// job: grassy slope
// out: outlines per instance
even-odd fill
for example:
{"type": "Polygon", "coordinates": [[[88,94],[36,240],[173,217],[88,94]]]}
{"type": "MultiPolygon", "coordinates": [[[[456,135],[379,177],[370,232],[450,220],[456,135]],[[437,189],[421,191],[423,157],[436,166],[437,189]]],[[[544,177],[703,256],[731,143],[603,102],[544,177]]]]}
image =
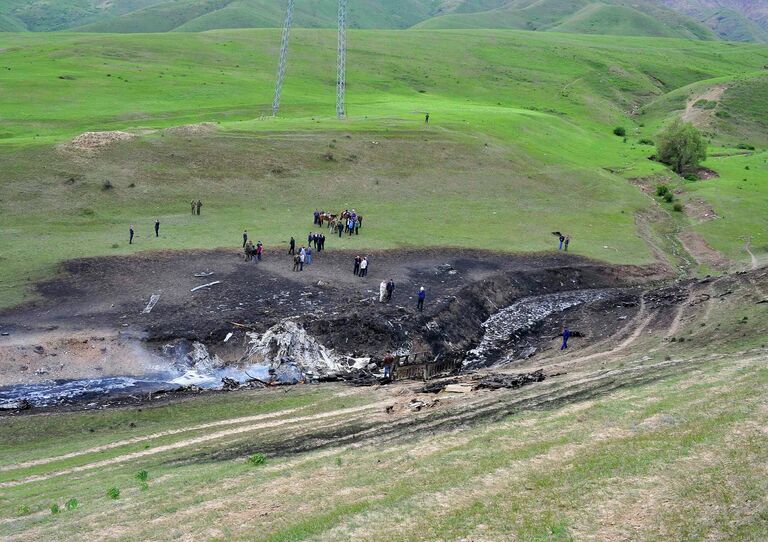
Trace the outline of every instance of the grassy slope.
{"type": "Polygon", "coordinates": [[[677,32],[661,22],[649,16],[634,9],[621,6],[613,6],[597,4],[591,4],[550,29],[553,31],[592,34],[637,35],[667,37],[676,37],[677,32]]]}
{"type": "MultiPolygon", "coordinates": [[[[341,124],[332,119],[335,36],[332,31],[297,31],[294,37],[281,119],[250,120],[266,112],[271,96],[278,33],[274,31],[225,31],[200,34],[137,36],[58,35],[7,35],[0,38],[0,47],[8,47],[4,84],[11,99],[0,102],[0,115],[5,119],[0,146],[3,162],[0,224],[3,228],[0,297],[4,305],[21,299],[29,280],[48,274],[59,260],[73,256],[124,253],[142,249],[227,246],[246,225],[271,247],[303,232],[307,215],[316,206],[334,208],[349,205],[365,210],[369,220],[366,236],[354,242],[371,247],[440,244],[537,251],[548,246],[550,230],[565,229],[573,235],[576,252],[617,262],[646,262],[651,255],[634,230],[634,213],[648,204],[631,185],[603,168],[624,169],[626,176],[646,175],[662,168],[645,160],[649,148],[621,141],[610,133],[615,124],[627,124],[625,113],[637,101],[700,81],[754,71],[768,61],[768,49],[708,43],[504,32],[351,32],[349,59],[349,120],[341,124]],[[221,121],[219,135],[189,139],[150,134],[90,159],[60,152],[53,146],[85,130],[156,128],[205,120],[221,121]],[[195,222],[187,215],[188,201],[198,196],[206,202],[204,219],[195,222]],[[164,223],[165,237],[158,241],[145,238],[147,226],[157,217],[164,223]],[[128,223],[139,225],[139,244],[129,248],[124,241],[128,223]],[[432,112],[432,125],[426,130],[421,121],[423,110],[432,112]],[[327,162],[321,156],[335,145],[337,161],[327,162]],[[101,191],[103,180],[111,179],[116,190],[101,191]],[[271,141],[275,132],[282,133],[280,146],[271,141]]],[[[762,213],[741,219],[759,224],[762,213]]],[[[729,215],[713,227],[728,228],[729,215]]]]}
{"type": "MultiPolygon", "coordinates": [[[[767,324],[765,312],[741,299],[715,303],[711,313],[702,314],[677,332],[688,339],[683,345],[648,336],[618,359],[604,359],[604,369],[682,362],[695,355],[696,361],[651,384],[622,387],[606,395],[547,410],[518,412],[500,421],[357,447],[333,447],[289,457],[269,457],[266,466],[250,467],[243,456],[225,460],[214,454],[231,449],[252,450],[290,435],[293,427],[253,430],[194,445],[190,444],[110,466],[6,488],[0,494],[0,535],[9,540],[80,539],[85,533],[119,535],[122,540],[172,540],[183,538],[270,540],[565,540],[578,539],[688,540],[697,539],[762,540],[768,535],[765,456],[767,452],[765,394],[768,377],[762,340],[767,324]],[[48,507],[75,497],[79,509],[52,515],[48,507]],[[142,491],[134,475],[142,468],[149,472],[148,488],[142,491]],[[110,486],[122,489],[118,501],[105,496],[110,486]]],[[[325,387],[235,393],[191,398],[182,403],[106,411],[8,418],[0,428],[0,466],[50,457],[126,439],[243,416],[277,414],[278,422],[376,402],[376,392],[325,387]]],[[[244,425],[192,429],[50,463],[0,473],[1,482],[101,461],[244,425]]],[[[538,385],[511,392],[496,392],[499,401],[513,401],[542,392],[538,385]]],[[[372,416],[397,399],[390,398],[371,411],[372,416]]]]}

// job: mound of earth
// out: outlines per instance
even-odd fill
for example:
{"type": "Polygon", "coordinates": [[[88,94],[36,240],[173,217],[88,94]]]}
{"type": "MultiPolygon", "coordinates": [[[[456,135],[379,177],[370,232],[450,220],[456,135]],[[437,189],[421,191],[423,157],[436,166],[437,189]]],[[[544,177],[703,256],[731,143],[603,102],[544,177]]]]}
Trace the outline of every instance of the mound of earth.
{"type": "Polygon", "coordinates": [[[86,132],[78,136],[71,140],[70,146],[77,149],[88,150],[96,150],[113,144],[120,141],[124,141],[133,138],[135,135],[122,131],[102,131],[98,132],[86,132]]]}
{"type": "Polygon", "coordinates": [[[217,131],[217,124],[208,122],[206,123],[201,123],[177,126],[164,130],[164,133],[181,136],[186,136],[205,135],[217,131]]]}

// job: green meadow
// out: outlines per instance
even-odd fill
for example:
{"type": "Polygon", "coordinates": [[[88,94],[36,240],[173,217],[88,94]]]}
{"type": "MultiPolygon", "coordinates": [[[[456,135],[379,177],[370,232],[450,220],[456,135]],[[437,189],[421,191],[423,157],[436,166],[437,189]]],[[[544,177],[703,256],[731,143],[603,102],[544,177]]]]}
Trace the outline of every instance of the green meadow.
{"type": "Polygon", "coordinates": [[[347,120],[335,120],[335,31],[298,29],[293,34],[280,117],[270,116],[279,34],[278,30],[235,30],[198,33],[122,35],[82,34],[0,34],[0,119],[0,230],[0,305],[7,306],[28,298],[32,281],[51,276],[60,262],[73,257],[131,253],[151,249],[237,247],[240,230],[248,228],[270,248],[309,231],[312,209],[354,207],[366,216],[365,235],[330,247],[464,246],[513,251],[551,250],[553,230],[571,233],[574,252],[610,262],[643,264],[654,261],[647,236],[636,226],[637,215],[656,205],[628,179],[665,174],[666,168],[647,159],[655,149],[638,141],[654,138],[659,129],[684,108],[688,90],[724,81],[743,82],[723,97],[723,107],[739,113],[717,119],[711,145],[712,154],[736,155],[738,144],[750,143],[758,149],[731,158],[713,157],[706,165],[720,172],[720,179],[693,183],[671,178],[681,201],[702,197],[724,218],[705,223],[683,216],[677,222],[702,234],[713,247],[735,261],[749,261],[740,237],[753,233],[752,249],[759,257],[768,253],[766,163],[760,106],[742,107],[745,81],[759,81],[768,62],[768,47],[727,43],[493,30],[350,31],[348,59],[347,120]],[[68,142],[83,131],[124,130],[134,138],[89,152],[73,150],[68,142]],[[216,124],[212,129],[175,131],[168,128],[205,122],[216,124]],[[190,199],[205,201],[201,218],[189,216],[190,199]],[[151,239],[148,233],[155,218],[162,220],[161,239],[151,239]],[[126,244],[130,223],[137,224],[137,244],[126,244]],[[615,126],[626,127],[627,139],[612,135],[615,126]]]}

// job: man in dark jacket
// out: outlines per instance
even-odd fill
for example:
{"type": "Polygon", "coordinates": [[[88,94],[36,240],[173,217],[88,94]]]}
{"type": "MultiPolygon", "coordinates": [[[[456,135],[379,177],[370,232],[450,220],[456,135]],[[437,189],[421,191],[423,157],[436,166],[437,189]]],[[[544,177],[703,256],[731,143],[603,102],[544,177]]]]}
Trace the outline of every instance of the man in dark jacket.
{"type": "Polygon", "coordinates": [[[354,262],[353,275],[358,276],[360,270],[360,266],[362,259],[359,255],[354,258],[354,262]]]}
{"type": "Polygon", "coordinates": [[[292,238],[291,236],[289,244],[289,249],[288,254],[290,255],[294,255],[295,253],[295,246],[296,242],[293,236],[292,238]]]}
{"type": "Polygon", "coordinates": [[[129,244],[132,244],[132,241],[134,237],[134,226],[131,224],[129,227],[129,244]]]}
{"type": "Polygon", "coordinates": [[[241,246],[245,247],[245,246],[248,241],[248,237],[247,230],[244,230],[243,235],[242,233],[243,241],[243,245],[241,246]]]}
{"type": "Polygon", "coordinates": [[[395,287],[395,284],[391,277],[387,283],[386,290],[386,300],[387,302],[391,301],[395,287]]]}
{"type": "Polygon", "coordinates": [[[568,348],[568,341],[571,335],[571,334],[570,330],[566,327],[564,327],[562,334],[563,341],[562,343],[561,350],[564,350],[568,348]]]}
{"type": "Polygon", "coordinates": [[[158,236],[159,238],[159,233],[160,223],[159,219],[156,219],[154,226],[154,230],[157,238],[158,236]]]}

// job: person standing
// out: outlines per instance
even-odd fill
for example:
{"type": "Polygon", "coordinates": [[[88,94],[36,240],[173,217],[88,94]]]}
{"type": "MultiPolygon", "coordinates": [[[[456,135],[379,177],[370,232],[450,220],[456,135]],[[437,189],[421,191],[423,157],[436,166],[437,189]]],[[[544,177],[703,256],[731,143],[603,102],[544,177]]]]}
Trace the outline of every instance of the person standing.
{"type": "Polygon", "coordinates": [[[319,242],[319,246],[318,251],[323,251],[324,249],[325,239],[326,239],[325,235],[321,233],[320,235],[319,242]]]}
{"type": "Polygon", "coordinates": [[[430,115],[429,112],[426,112],[425,117],[425,124],[429,124],[430,115]]]}
{"type": "Polygon", "coordinates": [[[154,224],[154,230],[157,238],[159,235],[160,222],[157,218],[154,224]]]}
{"type": "Polygon", "coordinates": [[[389,352],[383,357],[383,374],[385,379],[392,379],[392,371],[395,363],[395,359],[393,355],[389,352]]]}
{"type": "Polygon", "coordinates": [[[305,258],[305,262],[307,265],[311,265],[312,261],[312,250],[311,246],[306,247],[305,258]]]}
{"type": "Polygon", "coordinates": [[[568,348],[568,341],[571,335],[571,333],[568,327],[564,327],[562,334],[562,338],[563,340],[562,345],[560,351],[564,350],[568,348]]]}
{"type": "Polygon", "coordinates": [[[289,243],[289,249],[288,254],[291,255],[295,255],[295,248],[296,242],[294,238],[295,237],[291,237],[289,243]]]}
{"type": "Polygon", "coordinates": [[[340,220],[337,225],[337,229],[339,238],[341,238],[344,230],[344,221],[342,220],[340,220]]]}
{"type": "Polygon", "coordinates": [[[134,230],[134,226],[131,224],[129,227],[129,244],[133,244],[132,243],[134,236],[135,231],[134,230]]]}
{"type": "Polygon", "coordinates": [[[566,236],[564,242],[564,251],[568,252],[568,249],[570,241],[570,236],[566,236]]]}
{"type": "Polygon", "coordinates": [[[293,259],[294,263],[293,270],[295,272],[299,270],[300,264],[300,255],[295,253],[293,259]]]}
{"type": "Polygon", "coordinates": [[[306,260],[306,252],[303,247],[301,248],[299,255],[299,271],[303,271],[304,264],[306,260]]]}
{"type": "Polygon", "coordinates": [[[559,245],[558,249],[559,251],[563,249],[563,245],[565,240],[565,235],[564,237],[561,233],[559,236],[559,245]]]}
{"type": "Polygon", "coordinates": [[[366,277],[367,275],[369,262],[367,256],[362,259],[362,260],[360,264],[360,269],[359,276],[362,277],[366,277]]]}
{"type": "Polygon", "coordinates": [[[387,282],[383,280],[380,284],[379,291],[379,301],[380,303],[384,303],[385,301],[387,289],[387,282]]]}
{"type": "Polygon", "coordinates": [[[203,205],[201,200],[198,200],[196,204],[196,210],[198,217],[201,213],[201,208],[203,205]]]}
{"type": "Polygon", "coordinates": [[[358,235],[359,235],[359,231],[361,223],[359,219],[359,218],[355,220],[354,224],[355,234],[358,235]]]}
{"type": "Polygon", "coordinates": [[[360,267],[361,261],[362,263],[362,259],[359,255],[354,258],[354,266],[353,273],[356,277],[357,276],[359,275],[360,267]]]}
{"type": "Polygon", "coordinates": [[[257,260],[261,262],[263,251],[263,245],[261,241],[258,241],[256,248],[256,252],[257,260]]]}
{"type": "Polygon", "coordinates": [[[197,204],[196,200],[192,200],[191,203],[191,214],[194,215],[195,215],[196,208],[196,204],[197,204]]]}
{"type": "Polygon", "coordinates": [[[395,287],[395,285],[394,281],[390,278],[386,286],[386,300],[387,302],[391,301],[395,287]]]}
{"type": "Polygon", "coordinates": [[[243,245],[241,246],[245,247],[248,241],[248,235],[247,230],[244,230],[242,235],[243,239],[243,245]]]}
{"type": "Polygon", "coordinates": [[[314,215],[314,225],[320,225],[320,212],[316,209],[315,208],[314,215]]]}
{"type": "Polygon", "coordinates": [[[422,311],[423,311],[424,303],[426,295],[425,287],[421,286],[420,289],[418,293],[417,310],[422,311]]]}
{"type": "Polygon", "coordinates": [[[355,220],[351,218],[349,218],[348,221],[348,226],[349,236],[353,236],[352,235],[354,232],[355,220]]]}
{"type": "Polygon", "coordinates": [[[246,241],[243,246],[244,252],[244,258],[246,262],[248,262],[252,260],[252,251],[253,247],[251,241],[246,241]]]}

